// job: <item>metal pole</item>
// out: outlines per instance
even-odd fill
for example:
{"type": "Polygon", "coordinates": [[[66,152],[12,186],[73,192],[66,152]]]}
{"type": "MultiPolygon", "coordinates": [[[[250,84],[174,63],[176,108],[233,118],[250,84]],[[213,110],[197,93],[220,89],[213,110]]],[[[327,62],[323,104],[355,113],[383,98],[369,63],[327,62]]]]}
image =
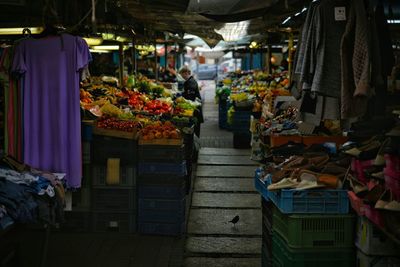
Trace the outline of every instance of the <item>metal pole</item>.
{"type": "Polygon", "coordinates": [[[271,74],[271,49],[272,49],[270,44],[268,44],[267,59],[267,73],[270,74],[271,74]]]}
{"type": "Polygon", "coordinates": [[[294,37],[292,32],[289,33],[288,51],[288,73],[289,79],[292,75],[293,67],[293,61],[294,43],[294,37]]]}
{"type": "Polygon", "coordinates": [[[250,51],[250,69],[249,67],[250,71],[253,70],[253,52],[251,48],[250,51]]]}
{"type": "Polygon", "coordinates": [[[120,87],[124,87],[125,84],[124,83],[123,75],[124,69],[124,56],[123,45],[121,42],[119,45],[119,81],[120,87]]]}
{"type": "Polygon", "coordinates": [[[155,60],[155,80],[158,81],[158,73],[157,58],[157,44],[155,40],[154,44],[155,48],[154,56],[155,60]]]}
{"type": "Polygon", "coordinates": [[[165,60],[164,67],[166,71],[168,64],[168,53],[167,49],[168,49],[167,43],[164,44],[165,56],[165,60]]]}
{"type": "Polygon", "coordinates": [[[132,40],[132,57],[133,63],[132,61],[133,67],[133,71],[134,75],[137,75],[137,67],[136,50],[136,41],[134,37],[132,40]]]}

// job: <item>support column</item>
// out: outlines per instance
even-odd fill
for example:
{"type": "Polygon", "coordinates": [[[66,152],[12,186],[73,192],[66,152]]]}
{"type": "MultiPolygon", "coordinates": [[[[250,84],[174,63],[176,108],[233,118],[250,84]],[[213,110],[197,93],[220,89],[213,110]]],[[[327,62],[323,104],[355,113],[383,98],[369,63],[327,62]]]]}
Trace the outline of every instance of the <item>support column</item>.
{"type": "Polygon", "coordinates": [[[123,49],[124,47],[123,43],[120,43],[119,46],[119,81],[120,87],[124,87],[125,86],[123,77],[124,71],[124,53],[123,49]]]}
{"type": "Polygon", "coordinates": [[[154,70],[155,68],[155,80],[158,81],[158,73],[157,58],[157,43],[155,40],[154,44],[155,48],[154,54],[155,66],[154,70]]]}

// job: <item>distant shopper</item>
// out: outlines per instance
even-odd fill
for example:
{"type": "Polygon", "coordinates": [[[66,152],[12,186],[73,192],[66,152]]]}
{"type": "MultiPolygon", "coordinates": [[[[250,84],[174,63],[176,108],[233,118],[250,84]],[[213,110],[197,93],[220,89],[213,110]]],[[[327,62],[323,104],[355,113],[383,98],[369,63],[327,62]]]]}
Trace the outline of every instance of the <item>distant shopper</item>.
{"type": "MultiPolygon", "coordinates": [[[[191,74],[191,70],[186,66],[185,66],[180,69],[179,73],[181,76],[185,81],[183,85],[183,91],[182,96],[187,99],[193,101],[195,101],[197,97],[201,102],[201,95],[200,97],[199,87],[197,82],[191,74]]],[[[201,109],[197,109],[194,114],[194,117],[197,118],[197,122],[194,129],[195,133],[199,138],[200,136],[200,124],[204,122],[204,120],[202,112],[202,107],[199,108],[201,109]]]]}
{"type": "Polygon", "coordinates": [[[191,70],[186,66],[185,66],[180,69],[179,73],[185,81],[183,87],[184,85],[183,97],[189,100],[195,101],[196,97],[200,99],[201,101],[201,98],[197,81],[194,78],[191,74],[191,70]]]}

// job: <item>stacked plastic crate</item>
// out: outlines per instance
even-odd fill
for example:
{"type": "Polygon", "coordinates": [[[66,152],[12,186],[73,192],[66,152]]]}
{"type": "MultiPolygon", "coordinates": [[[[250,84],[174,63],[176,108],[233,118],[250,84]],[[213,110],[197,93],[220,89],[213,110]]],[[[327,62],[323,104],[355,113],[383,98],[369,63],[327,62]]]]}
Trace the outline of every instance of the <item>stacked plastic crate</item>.
{"type": "Polygon", "coordinates": [[[255,172],[254,181],[254,185],[256,189],[261,195],[262,213],[262,245],[261,256],[262,266],[272,266],[272,226],[273,222],[272,209],[273,205],[272,201],[268,197],[268,192],[267,187],[264,180],[266,176],[262,169],[263,168],[257,168],[255,172]]]}
{"type": "MultiPolygon", "coordinates": [[[[353,208],[359,216],[358,219],[355,244],[358,249],[357,254],[357,267],[363,267],[400,266],[400,244],[392,239],[396,239],[395,235],[398,230],[398,211],[387,209],[384,205],[379,210],[373,205],[366,204],[355,192],[349,190],[348,194],[353,208]]],[[[384,192],[380,197],[383,203],[390,203],[391,200],[400,201],[400,159],[398,155],[386,153],[384,156],[385,162],[383,169],[383,178],[380,182],[384,184],[384,192]],[[385,196],[389,197],[387,200],[385,196]]],[[[376,182],[371,180],[367,170],[374,164],[374,160],[360,160],[353,157],[351,167],[354,175],[357,180],[362,183],[368,185],[369,188],[374,188],[376,182]]]]}
{"type": "Polygon", "coordinates": [[[84,122],[81,127],[81,131],[82,137],[81,141],[82,151],[82,179],[81,188],[71,193],[72,197],[71,202],[72,202],[70,210],[69,207],[64,213],[65,220],[61,225],[61,229],[66,229],[64,230],[71,231],[84,232],[91,231],[91,215],[90,204],[91,182],[91,151],[93,135],[92,134],[92,125],[88,122],[84,122]]]}
{"type": "Polygon", "coordinates": [[[399,259],[400,246],[392,241],[392,240],[383,233],[365,217],[359,217],[358,220],[356,230],[356,239],[355,244],[358,249],[357,254],[357,263],[356,267],[379,267],[396,266],[400,266],[400,257],[399,259]]]}
{"type": "Polygon", "coordinates": [[[251,140],[250,123],[251,115],[251,111],[243,110],[236,110],[233,114],[233,123],[232,127],[233,135],[233,147],[236,148],[249,148],[250,146],[251,140]]]}
{"type": "Polygon", "coordinates": [[[195,154],[194,143],[194,126],[190,127],[186,127],[182,129],[183,134],[184,152],[184,158],[186,162],[186,172],[187,172],[185,176],[186,188],[186,193],[187,195],[190,191],[192,187],[192,178],[194,165],[193,164],[195,157],[194,152],[195,154]]]}
{"type": "Polygon", "coordinates": [[[185,148],[183,144],[178,145],[139,145],[138,182],[138,232],[146,234],[179,235],[184,233],[186,229],[186,188],[185,177],[186,173],[185,148]]]}
{"type": "Polygon", "coordinates": [[[91,167],[92,175],[92,191],[91,196],[92,220],[93,230],[99,232],[113,231],[124,233],[131,233],[136,231],[136,214],[137,206],[136,202],[137,196],[136,188],[137,164],[137,140],[121,138],[98,135],[94,135],[92,149],[92,162],[91,167]]]}
{"type": "Polygon", "coordinates": [[[219,121],[219,128],[228,130],[230,129],[230,125],[227,122],[227,116],[228,110],[230,106],[229,101],[228,101],[225,99],[220,99],[219,102],[218,113],[219,121]]]}
{"type": "MultiPolygon", "coordinates": [[[[256,187],[261,194],[273,203],[270,213],[272,213],[272,242],[263,236],[263,243],[268,247],[262,252],[268,254],[268,258],[263,261],[264,266],[281,266],[290,267],[337,266],[348,267],[355,266],[354,233],[354,223],[355,217],[349,213],[349,204],[346,190],[303,190],[283,189],[279,191],[268,191],[266,188],[271,182],[269,175],[263,175],[261,179],[256,180],[256,187]]],[[[267,210],[268,206],[263,208],[267,210]]]]}

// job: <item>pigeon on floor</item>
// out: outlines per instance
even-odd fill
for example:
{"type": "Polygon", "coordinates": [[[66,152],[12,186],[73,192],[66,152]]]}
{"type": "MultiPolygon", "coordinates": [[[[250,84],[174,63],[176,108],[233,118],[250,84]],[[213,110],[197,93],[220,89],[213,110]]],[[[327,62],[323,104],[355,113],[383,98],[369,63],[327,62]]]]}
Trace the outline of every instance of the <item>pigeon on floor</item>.
{"type": "Polygon", "coordinates": [[[234,227],[235,225],[239,220],[240,219],[239,215],[236,215],[233,219],[229,221],[229,222],[233,223],[234,227]]]}

